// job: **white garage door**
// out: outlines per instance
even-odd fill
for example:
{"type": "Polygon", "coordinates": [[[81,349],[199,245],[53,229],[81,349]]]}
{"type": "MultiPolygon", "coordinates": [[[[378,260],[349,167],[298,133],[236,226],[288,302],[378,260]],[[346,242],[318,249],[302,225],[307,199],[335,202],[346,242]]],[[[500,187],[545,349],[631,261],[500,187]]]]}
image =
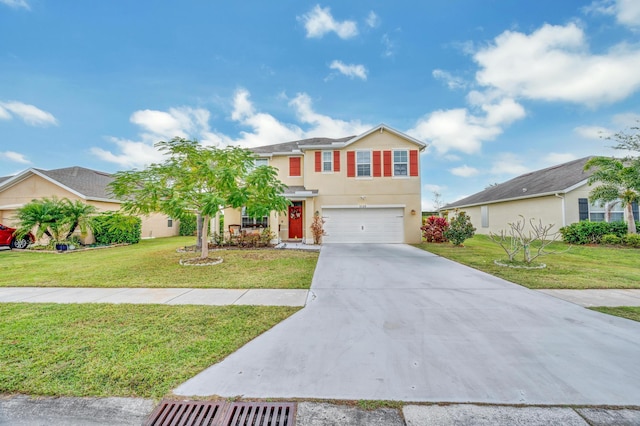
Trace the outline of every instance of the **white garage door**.
{"type": "Polygon", "coordinates": [[[323,208],[322,213],[325,220],[324,227],[326,234],[323,238],[323,242],[328,243],[404,243],[404,208],[323,208]]]}

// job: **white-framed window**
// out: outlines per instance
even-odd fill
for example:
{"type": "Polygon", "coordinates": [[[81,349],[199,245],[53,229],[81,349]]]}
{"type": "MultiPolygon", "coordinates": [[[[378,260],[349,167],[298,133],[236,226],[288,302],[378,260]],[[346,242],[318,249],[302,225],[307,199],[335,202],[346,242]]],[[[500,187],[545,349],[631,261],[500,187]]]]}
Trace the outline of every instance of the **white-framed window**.
{"type": "Polygon", "coordinates": [[[489,217],[488,206],[484,205],[486,206],[481,206],[481,224],[482,228],[488,228],[489,226],[489,217]]]}
{"type": "Polygon", "coordinates": [[[356,177],[371,177],[371,151],[356,151],[356,177]]]}
{"type": "Polygon", "coordinates": [[[602,222],[607,221],[609,222],[624,221],[624,209],[621,205],[620,199],[602,204],[597,201],[589,205],[589,220],[593,222],[602,222]]]}
{"type": "Polygon", "coordinates": [[[254,167],[267,166],[269,165],[269,159],[267,158],[256,158],[254,161],[254,167]]]}
{"type": "Polygon", "coordinates": [[[409,176],[409,156],[407,150],[393,150],[393,176],[409,176]]]}
{"type": "Polygon", "coordinates": [[[322,151],[322,171],[325,172],[332,172],[333,170],[333,152],[331,151],[322,151]]]}
{"type": "Polygon", "coordinates": [[[265,216],[261,218],[256,218],[248,216],[246,211],[246,207],[242,207],[241,218],[241,224],[242,228],[255,228],[260,227],[264,228],[268,227],[268,218],[269,217],[265,216]]]}

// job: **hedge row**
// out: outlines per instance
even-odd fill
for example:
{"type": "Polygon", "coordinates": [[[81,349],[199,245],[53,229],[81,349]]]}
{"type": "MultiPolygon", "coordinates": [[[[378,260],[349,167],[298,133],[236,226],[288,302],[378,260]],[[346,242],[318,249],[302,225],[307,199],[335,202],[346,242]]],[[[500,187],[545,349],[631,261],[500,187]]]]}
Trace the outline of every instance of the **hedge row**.
{"type": "MultiPolygon", "coordinates": [[[[622,221],[610,222],[601,222],[581,221],[559,229],[565,243],[576,244],[596,244],[603,243],[603,236],[611,236],[619,238],[620,243],[627,237],[627,223],[622,221]]],[[[640,229],[640,222],[635,225],[640,229]]]]}
{"type": "Polygon", "coordinates": [[[97,244],[110,244],[125,243],[134,244],[139,242],[141,238],[141,220],[139,217],[127,215],[117,212],[104,212],[92,219],[92,227],[94,236],[97,244]]]}

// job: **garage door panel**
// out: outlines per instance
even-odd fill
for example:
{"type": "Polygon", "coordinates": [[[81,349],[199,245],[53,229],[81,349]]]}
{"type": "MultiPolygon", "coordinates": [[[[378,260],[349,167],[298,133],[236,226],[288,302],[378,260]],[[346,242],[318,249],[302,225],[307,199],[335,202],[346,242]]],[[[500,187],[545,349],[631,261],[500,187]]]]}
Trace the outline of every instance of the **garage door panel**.
{"type": "Polygon", "coordinates": [[[325,221],[324,227],[326,234],[323,240],[327,243],[402,243],[404,239],[404,208],[323,208],[323,217],[325,221]]]}

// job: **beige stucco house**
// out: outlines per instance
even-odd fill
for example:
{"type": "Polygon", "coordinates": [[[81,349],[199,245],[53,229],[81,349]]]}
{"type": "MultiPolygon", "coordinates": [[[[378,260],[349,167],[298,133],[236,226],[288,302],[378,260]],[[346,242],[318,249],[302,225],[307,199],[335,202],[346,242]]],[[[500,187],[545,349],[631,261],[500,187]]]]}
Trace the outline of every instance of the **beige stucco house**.
{"type": "MultiPolygon", "coordinates": [[[[588,197],[592,187],[586,182],[593,171],[584,171],[584,166],[591,156],[579,159],[522,175],[501,184],[489,187],[482,191],[443,207],[440,213],[462,210],[469,215],[477,233],[481,234],[498,233],[502,230],[509,230],[508,223],[516,222],[521,214],[528,220],[532,218],[542,221],[545,225],[555,224],[551,232],[556,232],[562,227],[582,220],[601,221],[625,220],[625,211],[619,203],[602,206],[598,203],[590,203],[588,197]]],[[[633,210],[634,216],[638,221],[638,206],[634,203],[633,210]]]]}
{"type": "MultiPolygon", "coordinates": [[[[70,167],[51,170],[46,170],[31,168],[12,176],[0,177],[0,223],[11,226],[16,225],[15,210],[35,199],[56,197],[60,199],[67,198],[73,201],[79,200],[96,207],[98,211],[112,211],[120,209],[120,202],[111,197],[108,190],[108,185],[113,179],[111,174],[80,167],[70,167]]],[[[148,216],[142,216],[142,238],[162,237],[178,235],[179,229],[178,222],[162,214],[152,214],[148,216]]]]}
{"type": "Polygon", "coordinates": [[[225,230],[238,225],[245,230],[269,226],[281,241],[300,241],[310,244],[314,243],[310,226],[316,213],[324,219],[324,243],[420,243],[421,203],[420,153],[426,148],[426,144],[385,125],[380,125],[360,135],[335,139],[327,138],[314,138],[259,147],[252,149],[258,156],[257,165],[271,165],[279,170],[278,178],[288,186],[285,195],[292,203],[287,212],[279,213],[274,212],[268,217],[256,219],[244,216],[242,210],[227,209],[224,213],[225,230]]]}

